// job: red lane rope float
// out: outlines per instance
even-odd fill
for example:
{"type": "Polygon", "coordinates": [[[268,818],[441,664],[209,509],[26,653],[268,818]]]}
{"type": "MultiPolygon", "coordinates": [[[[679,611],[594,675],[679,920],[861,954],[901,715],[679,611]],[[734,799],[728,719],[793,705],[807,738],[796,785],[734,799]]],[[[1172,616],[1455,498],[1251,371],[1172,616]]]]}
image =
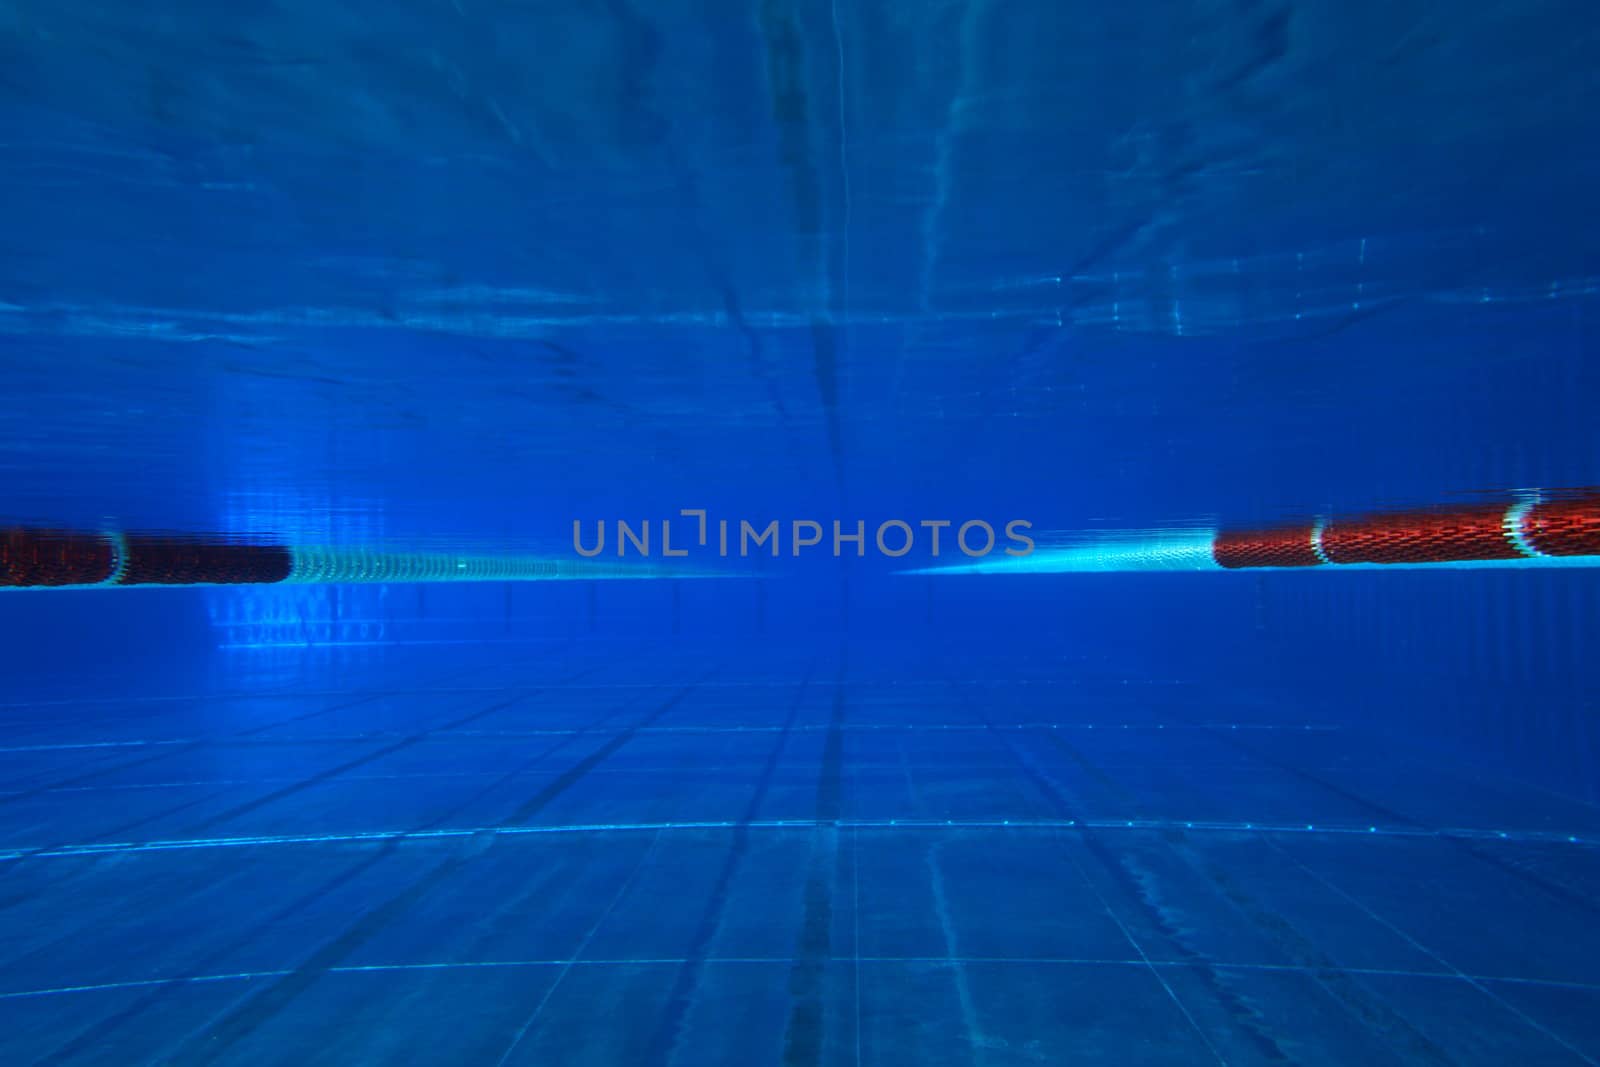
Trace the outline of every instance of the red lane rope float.
{"type": "Polygon", "coordinates": [[[1569,556],[1600,555],[1600,493],[1586,498],[1548,502],[1531,508],[1521,525],[1521,532],[1528,545],[1539,554],[1550,556],[1569,556]]]}
{"type": "Polygon", "coordinates": [[[159,584],[163,585],[265,583],[281,582],[289,577],[293,561],[290,548],[201,538],[152,535],[117,536],[30,529],[0,530],[0,586],[39,587],[159,584]]]}
{"type": "Polygon", "coordinates": [[[291,551],[284,546],[221,542],[190,538],[131,535],[125,538],[125,564],[116,584],[264,584],[282,582],[289,577],[293,563],[291,551]]]}
{"type": "Polygon", "coordinates": [[[9,529],[0,532],[0,586],[61,586],[103,584],[111,579],[117,566],[117,552],[111,539],[98,535],[49,530],[9,529]]]}
{"type": "Polygon", "coordinates": [[[1325,561],[1315,552],[1312,525],[1277,528],[1253,531],[1222,531],[1215,536],[1212,548],[1215,561],[1225,568],[1316,566],[1325,561]]]}
{"type": "Polygon", "coordinates": [[[1525,555],[1506,534],[1506,507],[1475,507],[1461,510],[1393,514],[1330,523],[1321,529],[1320,549],[1327,562],[1337,564],[1362,563],[1411,563],[1507,559],[1514,559],[1525,555]]]}
{"type": "Polygon", "coordinates": [[[1308,523],[1255,530],[1221,531],[1213,539],[1213,559],[1227,569],[1353,564],[1407,564],[1517,560],[1600,555],[1600,492],[1580,496],[1539,502],[1522,501],[1506,507],[1490,505],[1384,514],[1325,523],[1308,523]]]}

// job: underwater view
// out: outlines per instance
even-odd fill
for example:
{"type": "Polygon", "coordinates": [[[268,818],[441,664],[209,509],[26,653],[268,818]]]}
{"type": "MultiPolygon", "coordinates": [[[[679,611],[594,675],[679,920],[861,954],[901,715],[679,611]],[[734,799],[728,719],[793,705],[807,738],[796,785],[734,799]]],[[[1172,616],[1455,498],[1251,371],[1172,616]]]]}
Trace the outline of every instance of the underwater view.
{"type": "Polygon", "coordinates": [[[0,0],[0,1065],[356,1065],[1562,1065],[1600,1062],[1600,8],[1574,0],[1146,0],[593,0],[0,0]]]}

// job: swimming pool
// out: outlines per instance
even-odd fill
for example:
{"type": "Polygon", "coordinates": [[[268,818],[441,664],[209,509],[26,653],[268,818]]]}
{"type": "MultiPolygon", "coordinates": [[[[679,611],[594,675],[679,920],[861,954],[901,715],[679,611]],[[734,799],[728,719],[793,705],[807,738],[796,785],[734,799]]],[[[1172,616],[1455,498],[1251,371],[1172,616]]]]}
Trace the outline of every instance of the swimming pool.
{"type": "Polygon", "coordinates": [[[1600,1059],[1600,732],[1595,701],[1600,546],[1595,91],[1600,22],[1580,4],[1191,3],[1154,9],[1030,3],[480,4],[51,5],[24,0],[0,14],[0,876],[0,1057],[8,1063],[928,1064],[1583,1063],[1600,1059]]]}

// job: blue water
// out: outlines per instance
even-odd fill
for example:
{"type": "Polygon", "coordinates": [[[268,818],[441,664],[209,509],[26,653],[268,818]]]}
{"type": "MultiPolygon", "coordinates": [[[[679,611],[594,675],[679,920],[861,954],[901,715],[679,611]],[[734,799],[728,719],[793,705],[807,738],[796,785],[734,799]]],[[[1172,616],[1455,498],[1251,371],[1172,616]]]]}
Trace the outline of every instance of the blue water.
{"type": "MultiPolygon", "coordinates": [[[[1491,500],[1600,483],[1600,73],[1600,17],[1582,2],[806,3],[413,3],[0,2],[0,526],[208,533],[349,550],[574,558],[572,523],[663,521],[695,507],[736,523],[1028,520],[1041,543],[1491,500]]],[[[904,576],[933,558],[790,555],[653,561],[664,573],[631,581],[0,591],[0,1062],[22,1064],[1579,1064],[1600,1061],[1600,569],[904,576]]]]}

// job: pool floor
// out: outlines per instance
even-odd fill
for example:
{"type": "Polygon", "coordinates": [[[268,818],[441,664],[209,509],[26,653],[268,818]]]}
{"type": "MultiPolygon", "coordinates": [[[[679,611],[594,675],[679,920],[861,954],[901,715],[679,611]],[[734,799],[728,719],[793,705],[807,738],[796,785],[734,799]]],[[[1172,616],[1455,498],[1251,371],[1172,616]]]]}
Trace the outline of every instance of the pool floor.
{"type": "Polygon", "coordinates": [[[1600,1057],[1600,814],[1594,807],[1325,724],[1182,684],[1075,678],[1026,657],[976,670],[952,655],[878,657],[858,647],[728,658],[712,641],[663,647],[614,643],[233,650],[213,681],[78,688],[1,707],[0,1063],[1021,1064],[1578,1064],[1600,1057]]]}

